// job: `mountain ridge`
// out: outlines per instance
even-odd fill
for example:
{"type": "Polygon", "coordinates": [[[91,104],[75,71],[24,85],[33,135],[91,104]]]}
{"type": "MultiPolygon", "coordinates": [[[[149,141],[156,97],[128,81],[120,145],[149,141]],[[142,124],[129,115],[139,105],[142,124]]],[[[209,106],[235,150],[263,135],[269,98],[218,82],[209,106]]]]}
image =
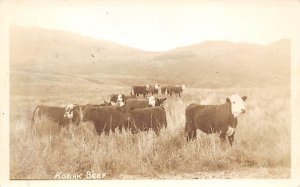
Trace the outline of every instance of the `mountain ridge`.
{"type": "MultiPolygon", "coordinates": [[[[151,82],[159,82],[167,84],[179,84],[184,83],[192,86],[201,87],[240,86],[244,84],[251,86],[260,85],[265,81],[267,85],[272,84],[288,84],[290,73],[290,40],[286,39],[279,40],[266,45],[261,45],[249,43],[237,43],[226,41],[208,41],[161,52],[153,52],[145,51],[117,44],[113,42],[93,39],[64,31],[50,30],[35,28],[12,27],[10,33],[10,64],[12,70],[24,70],[42,72],[49,72],[67,74],[97,74],[121,76],[131,75],[148,77],[151,82]]],[[[130,84],[139,83],[138,80],[130,84]]]]}

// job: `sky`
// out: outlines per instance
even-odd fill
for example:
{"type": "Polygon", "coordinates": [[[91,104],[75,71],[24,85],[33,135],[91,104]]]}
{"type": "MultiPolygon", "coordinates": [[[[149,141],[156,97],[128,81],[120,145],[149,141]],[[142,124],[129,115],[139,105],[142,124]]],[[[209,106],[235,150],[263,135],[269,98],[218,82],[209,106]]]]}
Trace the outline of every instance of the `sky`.
{"type": "Polygon", "coordinates": [[[261,44],[268,44],[283,38],[290,38],[300,32],[294,28],[299,25],[300,11],[300,1],[288,0],[277,0],[245,1],[247,0],[235,1],[225,0],[195,1],[191,0],[187,1],[146,1],[108,1],[98,0],[82,1],[54,0],[50,1],[16,0],[11,0],[6,10],[10,24],[14,25],[39,27],[49,29],[61,30],[74,32],[84,36],[92,37],[98,39],[107,40],[132,47],[148,51],[164,51],[205,41],[212,40],[226,40],[234,42],[245,42],[261,44]]]}

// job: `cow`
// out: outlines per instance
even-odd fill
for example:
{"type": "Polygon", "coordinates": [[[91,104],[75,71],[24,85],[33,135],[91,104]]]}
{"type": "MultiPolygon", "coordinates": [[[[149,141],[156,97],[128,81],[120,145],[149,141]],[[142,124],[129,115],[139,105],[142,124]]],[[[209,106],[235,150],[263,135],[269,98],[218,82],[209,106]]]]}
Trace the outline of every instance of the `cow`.
{"type": "Polygon", "coordinates": [[[131,95],[134,95],[138,97],[140,94],[143,95],[144,99],[145,98],[147,94],[147,90],[146,86],[132,86],[131,93],[131,95]]]}
{"type": "Polygon", "coordinates": [[[165,107],[159,106],[158,107],[144,108],[137,108],[133,110],[130,111],[129,127],[124,127],[130,129],[132,133],[136,133],[140,131],[147,131],[151,129],[156,133],[154,134],[159,135],[160,129],[163,127],[167,128],[166,112],[164,108],[165,107]]]}
{"type": "Polygon", "coordinates": [[[128,120],[130,114],[126,111],[128,111],[126,106],[114,106],[96,107],[92,107],[88,105],[87,105],[83,111],[83,115],[82,120],[83,122],[92,121],[96,131],[99,135],[104,131],[106,135],[108,135],[110,131],[114,132],[117,127],[121,133],[122,129],[128,120]]]}
{"type": "Polygon", "coordinates": [[[144,108],[149,107],[162,106],[164,102],[167,98],[157,98],[153,96],[151,96],[147,99],[135,99],[131,98],[127,99],[126,104],[127,107],[131,110],[135,108],[144,108]]]}
{"type": "Polygon", "coordinates": [[[149,85],[146,86],[147,94],[152,94],[150,95],[158,94],[160,89],[159,85],[157,84],[153,85],[151,85],[147,86],[149,85]]]}
{"type": "Polygon", "coordinates": [[[72,104],[66,107],[48,106],[39,105],[35,108],[32,116],[31,123],[34,124],[35,120],[35,116],[37,112],[37,116],[41,119],[41,116],[45,116],[51,120],[58,123],[60,125],[64,125],[74,122],[78,125],[80,121],[81,110],[79,106],[80,105],[76,105],[72,104]]]}
{"type": "Polygon", "coordinates": [[[161,94],[169,95],[169,91],[168,87],[161,87],[160,91],[161,89],[161,94]]]}
{"type": "Polygon", "coordinates": [[[240,97],[240,96],[236,94],[226,98],[226,103],[219,105],[211,105],[191,104],[186,107],[185,111],[186,123],[185,130],[187,137],[187,142],[191,139],[196,139],[196,130],[199,129],[207,134],[216,133],[220,133],[220,138],[222,142],[226,140],[227,135],[231,147],[234,140],[235,129],[238,122],[237,118],[239,114],[246,112],[245,103],[247,96],[240,97]]]}
{"type": "Polygon", "coordinates": [[[171,97],[173,94],[174,93],[179,95],[180,98],[181,96],[181,94],[185,88],[185,85],[180,85],[182,86],[171,86],[167,87],[167,92],[171,97]]]}
{"type": "Polygon", "coordinates": [[[127,99],[131,98],[135,99],[138,98],[134,95],[130,95],[118,94],[111,94],[110,97],[110,102],[116,103],[123,102],[125,105],[127,100],[127,99]]]}

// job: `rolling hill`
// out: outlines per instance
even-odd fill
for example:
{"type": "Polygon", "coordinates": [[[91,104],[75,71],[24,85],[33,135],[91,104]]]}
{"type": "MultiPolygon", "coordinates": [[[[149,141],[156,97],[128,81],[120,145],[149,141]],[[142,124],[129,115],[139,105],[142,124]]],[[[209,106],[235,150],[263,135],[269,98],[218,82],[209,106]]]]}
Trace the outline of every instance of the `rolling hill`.
{"type": "Polygon", "coordinates": [[[210,41],[183,47],[177,48],[173,50],[162,52],[149,52],[136,49],[121,45],[108,41],[98,40],[73,33],[29,27],[16,27],[11,27],[10,34],[10,63],[11,71],[18,71],[36,73],[58,74],[63,75],[87,77],[93,81],[109,84],[111,80],[114,80],[114,84],[124,85],[157,83],[164,84],[179,84],[184,83],[191,87],[217,88],[230,87],[259,87],[279,85],[289,85],[290,75],[290,40],[284,39],[275,42],[268,45],[259,45],[247,43],[234,43],[226,41],[210,41]]]}

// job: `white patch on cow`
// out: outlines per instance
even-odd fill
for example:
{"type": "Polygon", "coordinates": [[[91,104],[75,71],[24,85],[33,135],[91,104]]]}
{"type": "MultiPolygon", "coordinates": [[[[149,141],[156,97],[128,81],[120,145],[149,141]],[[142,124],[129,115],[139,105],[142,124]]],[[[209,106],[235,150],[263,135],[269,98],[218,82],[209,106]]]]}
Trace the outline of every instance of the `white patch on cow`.
{"type": "Polygon", "coordinates": [[[125,103],[121,101],[120,103],[119,101],[119,106],[121,107],[125,105],[125,103]]]}
{"type": "Polygon", "coordinates": [[[118,94],[117,102],[122,102],[123,98],[122,100],[122,94],[118,94]]]}
{"type": "Polygon", "coordinates": [[[233,134],[235,130],[235,129],[229,126],[227,132],[226,131],[227,136],[229,136],[233,135],[233,134]]]}
{"type": "Polygon", "coordinates": [[[69,104],[71,105],[67,105],[66,110],[65,108],[66,111],[64,115],[64,117],[66,117],[70,119],[73,118],[73,109],[75,105],[73,104],[69,104]]]}
{"type": "Polygon", "coordinates": [[[159,89],[159,85],[157,84],[156,83],[154,87],[156,88],[154,89],[159,89]]]}
{"type": "Polygon", "coordinates": [[[131,95],[135,95],[134,91],[134,87],[132,87],[131,91],[131,95]]]}
{"type": "Polygon", "coordinates": [[[149,88],[151,86],[147,85],[146,84],[146,88],[149,88]]]}
{"type": "Polygon", "coordinates": [[[236,117],[243,112],[246,112],[246,109],[244,101],[238,94],[234,94],[229,97],[231,104],[231,111],[234,117],[236,117]]]}
{"type": "Polygon", "coordinates": [[[153,107],[155,107],[155,104],[156,100],[154,96],[150,96],[148,100],[149,100],[149,105],[153,107]]]}
{"type": "Polygon", "coordinates": [[[183,84],[181,85],[183,86],[181,86],[183,90],[187,87],[183,84]]]}

